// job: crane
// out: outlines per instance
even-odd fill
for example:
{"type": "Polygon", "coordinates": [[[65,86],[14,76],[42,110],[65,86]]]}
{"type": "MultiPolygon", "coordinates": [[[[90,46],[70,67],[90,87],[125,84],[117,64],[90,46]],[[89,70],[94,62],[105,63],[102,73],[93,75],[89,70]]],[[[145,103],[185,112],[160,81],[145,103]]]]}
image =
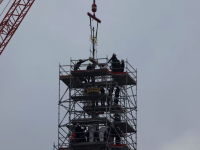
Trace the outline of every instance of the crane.
{"type": "Polygon", "coordinates": [[[0,5],[3,1],[4,0],[0,0],[0,5]]]}
{"type": "MultiPolygon", "coordinates": [[[[35,1],[36,0],[14,0],[13,4],[11,6],[3,19],[0,24],[0,56],[4,50],[14,34],[21,23],[31,7],[35,1]]],[[[3,1],[1,0],[0,0],[1,2],[3,1]]]]}

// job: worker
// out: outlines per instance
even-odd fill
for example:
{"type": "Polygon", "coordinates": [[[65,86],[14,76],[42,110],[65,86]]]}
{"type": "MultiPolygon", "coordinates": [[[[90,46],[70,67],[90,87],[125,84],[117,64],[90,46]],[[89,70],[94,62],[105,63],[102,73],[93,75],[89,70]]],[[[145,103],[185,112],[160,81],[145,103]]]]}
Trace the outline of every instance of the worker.
{"type": "Polygon", "coordinates": [[[94,142],[99,142],[99,127],[98,123],[95,127],[94,136],[94,142]]]}
{"type": "Polygon", "coordinates": [[[109,139],[109,133],[110,135],[109,130],[110,129],[107,125],[106,130],[104,134],[104,141],[108,141],[109,139]]]}
{"type": "MultiPolygon", "coordinates": [[[[91,63],[89,63],[86,70],[92,70],[92,67],[91,63]]],[[[89,80],[93,78],[90,76],[88,76],[88,83],[91,81],[89,80]]]]}
{"type": "Polygon", "coordinates": [[[115,92],[114,104],[118,105],[118,100],[119,102],[118,98],[119,98],[120,89],[117,85],[115,92]]]}
{"type": "Polygon", "coordinates": [[[78,123],[75,128],[76,139],[75,142],[80,142],[80,138],[79,140],[80,137],[80,133],[81,127],[78,123]]]}
{"type": "MultiPolygon", "coordinates": [[[[101,85],[100,91],[102,96],[103,95],[105,94],[105,91],[103,87],[101,85]]],[[[101,106],[105,106],[105,99],[103,97],[101,100],[101,106]]]]}
{"type": "Polygon", "coordinates": [[[107,128],[105,127],[101,127],[99,131],[99,137],[100,141],[105,141],[105,134],[107,130],[107,128]]]}
{"type": "Polygon", "coordinates": [[[114,140],[115,132],[114,126],[112,126],[108,128],[108,136],[109,142],[110,144],[114,144],[114,140]]]}
{"type": "Polygon", "coordinates": [[[71,143],[75,143],[74,142],[76,138],[76,134],[74,133],[72,133],[71,138],[71,143]]]}
{"type": "Polygon", "coordinates": [[[116,145],[120,145],[121,143],[120,144],[121,138],[120,139],[121,135],[121,131],[119,127],[116,128],[115,137],[116,141],[116,145]]]}
{"type": "Polygon", "coordinates": [[[116,69],[117,64],[116,66],[117,62],[117,60],[118,60],[115,53],[113,53],[113,55],[107,63],[109,63],[112,59],[111,66],[111,71],[113,72],[117,72],[116,69]]]}
{"type": "Polygon", "coordinates": [[[92,125],[88,127],[89,135],[89,142],[93,142],[94,140],[94,129],[93,125],[92,125]]]}
{"type": "Polygon", "coordinates": [[[114,121],[120,122],[121,120],[120,115],[117,113],[116,113],[112,116],[114,117],[114,121]]]}
{"type": "Polygon", "coordinates": [[[86,142],[89,142],[89,128],[86,132],[85,137],[86,135],[86,142]]]}
{"type": "Polygon", "coordinates": [[[86,142],[85,133],[86,127],[84,125],[81,129],[81,135],[80,139],[81,137],[81,142],[86,142]]]}
{"type": "MultiPolygon", "coordinates": [[[[110,87],[109,90],[109,95],[107,95],[111,98],[109,100],[108,98],[107,101],[107,105],[110,106],[110,100],[111,99],[112,99],[112,96],[114,88],[112,87],[110,87]]],[[[112,106],[112,103],[111,104],[112,106]]]]}
{"type": "Polygon", "coordinates": [[[125,64],[124,66],[124,60],[122,58],[120,66],[120,72],[124,72],[124,68],[125,64]]]}
{"type": "Polygon", "coordinates": [[[84,138],[84,134],[85,128],[83,130],[79,124],[77,124],[77,126],[75,128],[76,139],[75,142],[85,142],[84,138]]]}
{"type": "MultiPolygon", "coordinates": [[[[102,63],[100,64],[99,65],[100,69],[107,69],[107,68],[106,64],[102,63]]],[[[101,81],[104,82],[106,82],[106,76],[104,75],[101,76],[101,81]]]]}
{"type": "Polygon", "coordinates": [[[116,67],[115,72],[120,72],[120,62],[117,58],[116,63],[116,67]]]}
{"type": "Polygon", "coordinates": [[[88,60],[89,59],[85,60],[79,59],[79,60],[74,66],[74,71],[77,71],[82,63],[88,60]]]}
{"type": "Polygon", "coordinates": [[[98,100],[95,101],[96,105],[94,106],[98,106],[98,100]]]}
{"type": "Polygon", "coordinates": [[[90,62],[87,67],[87,70],[92,70],[92,66],[90,62]]]}

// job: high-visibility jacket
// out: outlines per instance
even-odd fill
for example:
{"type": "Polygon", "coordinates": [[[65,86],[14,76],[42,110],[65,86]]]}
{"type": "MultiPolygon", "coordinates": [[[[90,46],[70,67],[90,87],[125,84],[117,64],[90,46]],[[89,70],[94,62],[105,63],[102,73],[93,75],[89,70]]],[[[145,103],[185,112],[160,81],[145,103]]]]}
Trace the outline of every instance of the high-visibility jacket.
{"type": "Polygon", "coordinates": [[[76,136],[76,134],[74,133],[72,133],[71,140],[75,140],[76,136]]]}

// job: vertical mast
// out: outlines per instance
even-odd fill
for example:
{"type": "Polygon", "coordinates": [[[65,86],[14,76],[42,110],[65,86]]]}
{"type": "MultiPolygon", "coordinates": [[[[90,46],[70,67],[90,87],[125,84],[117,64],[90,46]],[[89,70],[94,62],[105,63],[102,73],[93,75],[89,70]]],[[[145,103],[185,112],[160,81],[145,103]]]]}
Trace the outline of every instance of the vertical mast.
{"type": "Polygon", "coordinates": [[[94,26],[93,28],[93,36],[92,34],[93,38],[92,36],[93,42],[93,59],[95,59],[95,55],[94,57],[95,53],[95,43],[94,30],[94,26]]]}
{"type": "Polygon", "coordinates": [[[97,37],[98,25],[98,23],[101,23],[101,19],[100,21],[97,17],[96,19],[95,13],[97,10],[97,5],[95,4],[95,0],[93,0],[92,9],[93,15],[88,12],[87,14],[90,18],[90,22],[91,34],[91,39],[93,47],[92,54],[94,60],[95,58],[95,44],[97,41],[96,42],[97,37]],[[92,29],[92,25],[91,20],[92,19],[98,22],[97,23],[96,35],[95,35],[94,31],[95,32],[94,26],[92,29]]]}

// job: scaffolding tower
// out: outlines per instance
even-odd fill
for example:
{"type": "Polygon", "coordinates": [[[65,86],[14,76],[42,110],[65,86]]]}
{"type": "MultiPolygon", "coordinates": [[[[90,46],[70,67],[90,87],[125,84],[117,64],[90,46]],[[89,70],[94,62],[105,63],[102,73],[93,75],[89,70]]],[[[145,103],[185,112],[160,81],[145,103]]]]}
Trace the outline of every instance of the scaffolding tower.
{"type": "MultiPolygon", "coordinates": [[[[74,68],[79,60],[70,60],[70,65],[59,65],[59,90],[58,113],[58,144],[54,145],[54,149],[61,150],[127,150],[137,150],[137,70],[132,67],[126,59],[125,63],[124,72],[114,72],[110,69],[111,63],[109,63],[108,58],[96,58],[97,63],[96,67],[91,70],[86,69],[89,64],[82,64],[76,71],[74,68]],[[118,98],[115,94],[117,88],[120,90],[118,98]],[[106,92],[101,93],[100,90],[103,88],[106,92]],[[93,82],[89,82],[91,78],[93,82]],[[101,66],[102,63],[104,67],[101,66]]],[[[85,58],[85,62],[90,60],[85,58]]]]}

